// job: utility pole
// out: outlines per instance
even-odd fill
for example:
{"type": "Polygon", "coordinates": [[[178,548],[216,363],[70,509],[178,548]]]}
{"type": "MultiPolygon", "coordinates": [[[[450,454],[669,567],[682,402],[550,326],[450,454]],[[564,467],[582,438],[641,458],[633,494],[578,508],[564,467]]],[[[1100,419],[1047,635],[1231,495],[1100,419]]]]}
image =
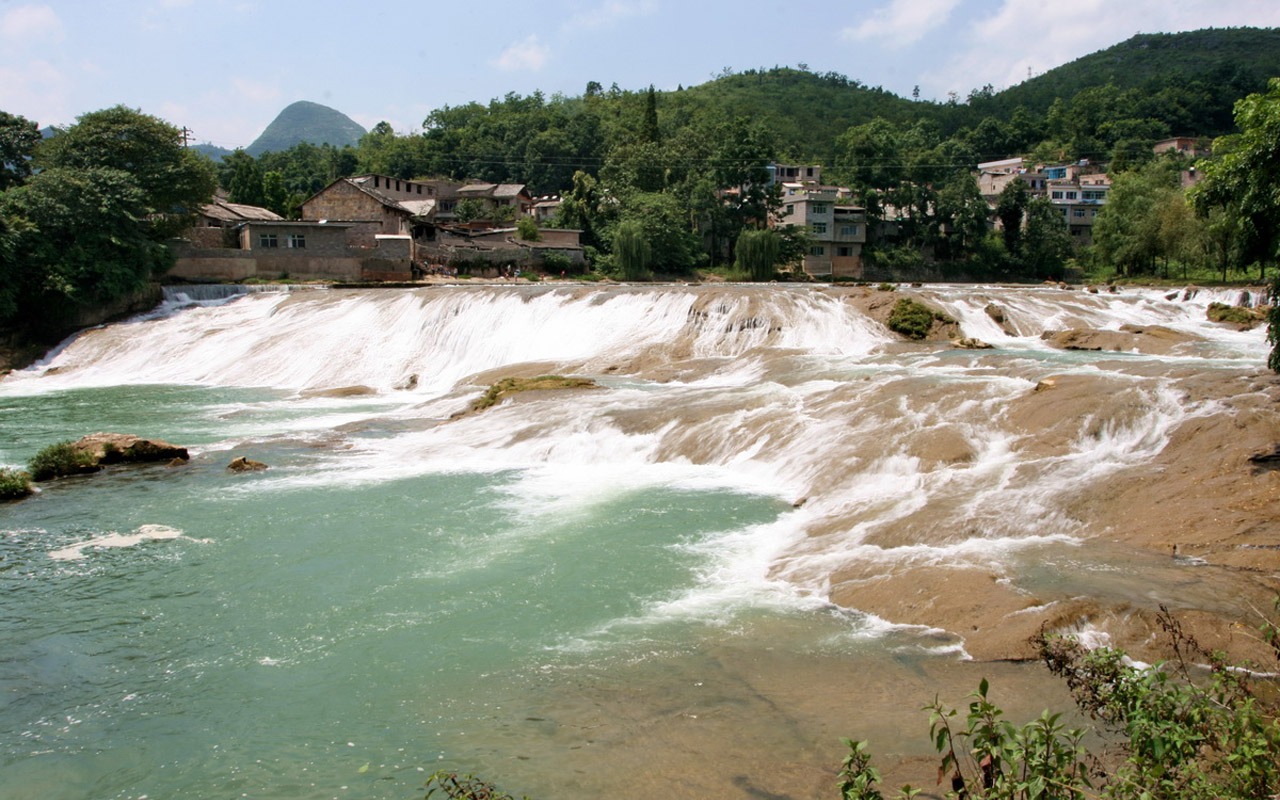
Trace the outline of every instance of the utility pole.
{"type": "Polygon", "coordinates": [[[184,148],[189,146],[189,141],[193,134],[191,130],[184,125],[181,129],[181,134],[184,148]]]}

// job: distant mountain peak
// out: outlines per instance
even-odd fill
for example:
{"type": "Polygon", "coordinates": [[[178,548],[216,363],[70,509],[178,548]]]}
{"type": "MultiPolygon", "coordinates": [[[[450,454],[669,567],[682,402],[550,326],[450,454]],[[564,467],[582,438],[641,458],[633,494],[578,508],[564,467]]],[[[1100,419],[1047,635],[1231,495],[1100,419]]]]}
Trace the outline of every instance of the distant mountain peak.
{"type": "Polygon", "coordinates": [[[367,131],[343,113],[321,104],[308,101],[297,101],[288,106],[273,120],[256,140],[246,149],[247,153],[255,157],[265,152],[275,152],[282,151],[302,142],[314,144],[329,144],[339,148],[348,145],[355,145],[367,131]]]}

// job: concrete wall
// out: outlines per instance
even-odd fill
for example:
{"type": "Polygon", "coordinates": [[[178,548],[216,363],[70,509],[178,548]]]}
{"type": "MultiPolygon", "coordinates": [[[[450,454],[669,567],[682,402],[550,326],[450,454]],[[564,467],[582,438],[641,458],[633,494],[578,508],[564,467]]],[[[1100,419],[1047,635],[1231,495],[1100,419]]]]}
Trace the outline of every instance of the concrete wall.
{"type": "Polygon", "coordinates": [[[411,266],[407,253],[408,239],[397,238],[387,242],[386,248],[345,248],[341,254],[323,255],[305,250],[259,250],[253,251],[219,248],[199,248],[184,244],[172,245],[178,261],[167,275],[193,282],[236,282],[254,279],[269,280],[286,279],[300,281],[320,280],[346,282],[373,280],[410,280],[412,275],[411,266]]]}

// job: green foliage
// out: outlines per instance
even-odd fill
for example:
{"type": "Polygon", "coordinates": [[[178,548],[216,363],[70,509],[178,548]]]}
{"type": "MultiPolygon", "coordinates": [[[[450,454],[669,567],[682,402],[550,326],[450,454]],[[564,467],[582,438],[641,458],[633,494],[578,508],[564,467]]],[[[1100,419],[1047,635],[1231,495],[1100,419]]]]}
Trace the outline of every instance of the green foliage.
{"type": "Polygon", "coordinates": [[[736,267],[750,276],[752,281],[766,281],[773,278],[775,267],[778,262],[781,248],[781,239],[772,229],[746,230],[739,237],[736,247],[736,267]]]}
{"type": "Polygon", "coordinates": [[[624,221],[617,226],[613,240],[612,255],[622,277],[627,280],[647,280],[651,275],[649,268],[652,258],[652,249],[640,225],[633,221],[624,221]]]}
{"type": "Polygon", "coordinates": [[[44,447],[28,462],[28,472],[33,480],[40,481],[94,471],[96,468],[90,455],[84,451],[75,447],[72,441],[63,441],[44,447]]]}
{"type": "MultiPolygon", "coordinates": [[[[930,705],[930,737],[941,758],[939,776],[950,776],[950,797],[990,800],[1082,800],[1099,796],[1116,800],[1251,800],[1276,796],[1280,789],[1280,726],[1274,701],[1264,701],[1253,691],[1251,672],[1228,662],[1222,654],[1206,651],[1163,606],[1158,619],[1176,659],[1152,666],[1134,666],[1121,651],[1105,648],[1087,650],[1076,639],[1043,633],[1032,639],[1050,672],[1064,679],[1080,710],[1102,726],[1097,733],[1110,742],[1099,758],[1083,749],[1084,731],[1063,726],[1061,715],[1045,711],[1037,719],[1018,728],[1003,718],[1003,711],[990,700],[985,678],[973,694],[963,724],[957,720],[958,712],[936,701],[930,705]]],[[[880,780],[862,742],[845,741],[850,750],[840,777],[845,799],[872,800],[882,797],[874,785],[880,780]]],[[[1261,627],[1262,638],[1280,658],[1280,629],[1268,619],[1261,627]]]]}
{"type": "Polygon", "coordinates": [[[903,297],[896,302],[886,323],[890,329],[906,337],[917,340],[924,339],[929,333],[935,320],[946,322],[951,321],[946,316],[911,298],[903,297]]]}
{"type": "Polygon", "coordinates": [[[76,307],[108,302],[132,292],[166,270],[172,261],[167,249],[152,238],[145,218],[151,208],[141,190],[128,173],[108,167],[87,167],[78,169],[48,168],[34,175],[26,184],[0,195],[0,215],[23,221],[14,240],[14,258],[0,267],[0,276],[13,295],[13,320],[44,335],[55,335],[66,325],[76,307]]]}
{"type": "Polygon", "coordinates": [[[0,191],[21,183],[29,177],[32,171],[30,159],[42,137],[35,123],[20,116],[0,111],[0,191]]]}
{"type": "Polygon", "coordinates": [[[525,241],[538,241],[542,238],[536,221],[531,217],[526,216],[519,219],[516,224],[519,238],[525,241]]]}
{"type": "Polygon", "coordinates": [[[0,501],[9,501],[23,498],[30,495],[33,491],[30,480],[30,476],[24,471],[7,468],[0,468],[0,501]]]}
{"type": "Polygon", "coordinates": [[[542,258],[544,270],[549,274],[555,274],[563,272],[571,272],[576,271],[574,263],[568,255],[554,251],[548,251],[543,254],[542,258]]]}
{"type": "Polygon", "coordinates": [[[1214,144],[1214,159],[1203,165],[1203,181],[1192,190],[1192,201],[1203,214],[1213,207],[1223,208],[1237,223],[1238,245],[1244,260],[1265,265],[1276,261],[1280,244],[1280,197],[1275,188],[1280,181],[1280,78],[1272,78],[1265,93],[1250,94],[1235,105],[1235,120],[1241,132],[1218,139],[1214,144]]]}
{"type": "MultiPolygon", "coordinates": [[[[1123,652],[1104,648],[1089,652],[1072,638],[1041,635],[1038,643],[1042,657],[1051,671],[1065,680],[1081,710],[1123,737],[1124,760],[1106,782],[1109,796],[1120,798],[1211,800],[1272,797],[1280,790],[1280,725],[1273,707],[1260,700],[1253,691],[1249,672],[1227,662],[1223,654],[1206,651],[1163,606],[1158,618],[1176,656],[1174,661],[1145,668],[1131,667],[1123,652]]],[[[1264,637],[1276,647],[1272,622],[1263,624],[1264,637]]]]}
{"type": "Polygon", "coordinates": [[[208,160],[183,146],[181,132],[174,126],[156,117],[121,106],[81,115],[73,126],[42,143],[37,150],[35,165],[44,171],[62,169],[69,175],[79,170],[108,169],[127,174],[138,190],[146,213],[136,221],[156,239],[163,239],[189,227],[199,206],[210,199],[216,184],[213,166],[208,160]]]}

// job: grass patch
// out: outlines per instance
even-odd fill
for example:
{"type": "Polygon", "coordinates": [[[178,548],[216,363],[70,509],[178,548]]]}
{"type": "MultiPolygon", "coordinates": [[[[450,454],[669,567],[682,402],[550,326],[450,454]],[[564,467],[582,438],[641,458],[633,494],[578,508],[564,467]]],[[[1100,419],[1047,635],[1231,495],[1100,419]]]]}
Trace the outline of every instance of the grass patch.
{"type": "Polygon", "coordinates": [[[495,405],[508,396],[520,392],[540,390],[599,388],[592,379],[550,375],[545,375],[532,378],[505,378],[491,385],[481,397],[472,402],[471,411],[480,411],[495,405]]]}
{"type": "Polygon", "coordinates": [[[95,471],[97,467],[89,454],[78,448],[70,441],[63,441],[48,446],[39,451],[28,463],[28,472],[33,480],[39,481],[95,471]]]}
{"type": "Polygon", "coordinates": [[[0,501],[7,501],[20,499],[29,495],[33,492],[29,475],[24,471],[7,468],[0,468],[0,501]]]}
{"type": "Polygon", "coordinates": [[[893,331],[914,340],[922,340],[928,335],[935,320],[947,323],[954,322],[949,317],[917,301],[903,297],[896,302],[886,324],[893,331]]]}

